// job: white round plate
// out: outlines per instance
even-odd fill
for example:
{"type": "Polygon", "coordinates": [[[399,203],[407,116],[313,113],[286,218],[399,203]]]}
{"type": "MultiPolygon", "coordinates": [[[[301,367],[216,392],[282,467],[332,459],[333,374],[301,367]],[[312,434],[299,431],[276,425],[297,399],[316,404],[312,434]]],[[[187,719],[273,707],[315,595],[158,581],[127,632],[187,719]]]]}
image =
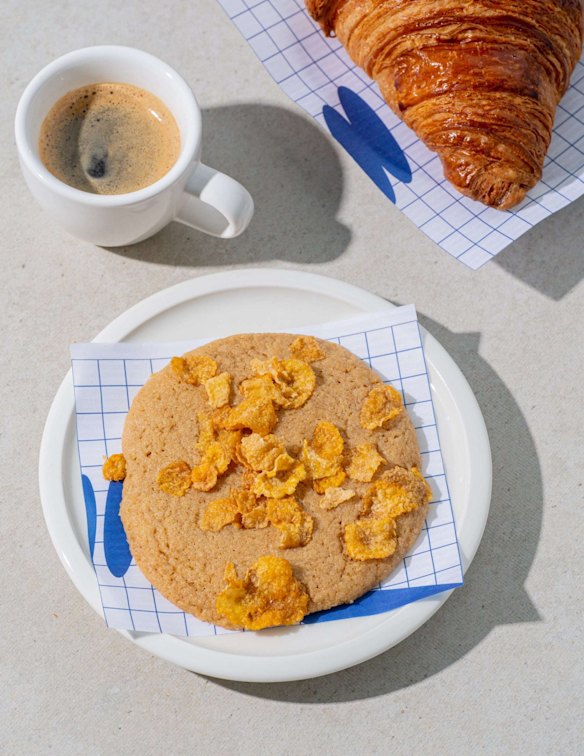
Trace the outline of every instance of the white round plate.
{"type": "MultiPolygon", "coordinates": [[[[277,330],[340,319],[393,307],[389,302],[359,288],[327,277],[295,271],[250,269],[203,276],[163,290],[132,307],[103,330],[94,341],[171,341],[244,332],[277,330]]],[[[379,615],[246,633],[187,639],[168,635],[121,631],[124,636],[151,653],[191,670],[211,676],[240,681],[271,682],[304,679],[331,673],[367,660],[398,643],[427,621],[448,598],[448,591],[379,615]]],[[[492,472],[490,448],[484,420],[468,383],[450,356],[432,336],[422,329],[427,364],[463,563],[465,571],[474,556],[482,536],[490,504],[492,472]]],[[[98,588],[88,549],[83,498],[75,436],[75,413],[72,377],[68,373],[59,389],[48,416],[41,445],[39,479],[44,516],[55,548],[73,583],[94,609],[102,615],[98,588]]]]}

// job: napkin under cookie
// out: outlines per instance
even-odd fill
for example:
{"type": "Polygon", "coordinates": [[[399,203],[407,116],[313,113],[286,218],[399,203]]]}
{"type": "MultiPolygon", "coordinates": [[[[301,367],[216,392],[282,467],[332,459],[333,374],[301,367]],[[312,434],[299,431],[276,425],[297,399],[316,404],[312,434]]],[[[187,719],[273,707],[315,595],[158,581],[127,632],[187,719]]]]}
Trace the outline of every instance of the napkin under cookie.
{"type": "MultiPolygon", "coordinates": [[[[210,635],[229,632],[184,613],[161,595],[144,577],[131,557],[119,515],[123,484],[104,481],[101,472],[104,457],[121,451],[122,428],[132,399],[151,374],[165,366],[171,357],[197,347],[210,339],[200,339],[187,342],[146,344],[124,343],[113,344],[93,343],[72,345],[71,352],[76,407],[77,439],[87,521],[89,551],[93,561],[106,623],[113,628],[190,636],[210,635]]],[[[299,330],[340,344],[362,359],[402,393],[407,410],[415,425],[423,462],[423,473],[432,487],[433,497],[426,523],[413,549],[387,581],[352,604],[309,615],[303,622],[308,623],[376,614],[461,585],[463,578],[455,526],[421,338],[415,308],[411,305],[337,322],[299,330]]]]}

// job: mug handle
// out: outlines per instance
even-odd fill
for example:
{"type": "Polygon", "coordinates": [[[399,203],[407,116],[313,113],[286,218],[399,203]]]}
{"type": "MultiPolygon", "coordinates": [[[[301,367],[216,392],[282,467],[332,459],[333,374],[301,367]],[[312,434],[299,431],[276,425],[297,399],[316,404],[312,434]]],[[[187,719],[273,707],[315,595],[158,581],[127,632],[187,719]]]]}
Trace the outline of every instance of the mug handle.
{"type": "Polygon", "coordinates": [[[248,225],[253,215],[254,209],[253,199],[247,190],[236,180],[200,162],[190,176],[184,189],[182,202],[174,219],[184,224],[219,238],[232,238],[242,233],[248,225]]]}

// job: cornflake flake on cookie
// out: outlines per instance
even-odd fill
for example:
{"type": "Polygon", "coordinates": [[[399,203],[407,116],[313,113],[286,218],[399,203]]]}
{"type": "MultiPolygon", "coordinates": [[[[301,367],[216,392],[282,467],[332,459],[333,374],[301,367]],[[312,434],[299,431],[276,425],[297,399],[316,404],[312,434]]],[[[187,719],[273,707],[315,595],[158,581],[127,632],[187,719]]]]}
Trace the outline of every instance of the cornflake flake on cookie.
{"type": "Polygon", "coordinates": [[[346,471],[348,476],[353,480],[359,482],[371,482],[380,465],[386,464],[386,460],[378,452],[375,443],[366,443],[357,446],[352,452],[351,462],[346,471]]]}
{"type": "Polygon", "coordinates": [[[265,499],[258,499],[252,491],[243,487],[231,489],[231,498],[237,503],[238,512],[240,516],[238,522],[243,529],[262,529],[268,526],[269,522],[268,519],[265,499]]]}
{"type": "Polygon", "coordinates": [[[220,498],[209,503],[200,517],[199,525],[202,530],[217,531],[230,524],[246,529],[254,529],[267,527],[268,521],[265,501],[259,501],[251,491],[241,488],[232,488],[228,497],[220,498]]]}
{"type": "Polygon", "coordinates": [[[219,531],[228,525],[235,522],[238,512],[237,503],[230,497],[224,497],[210,502],[203,511],[199,519],[199,526],[202,530],[215,532],[219,531]]]}
{"type": "Polygon", "coordinates": [[[355,494],[355,490],[336,487],[328,487],[325,491],[319,502],[321,507],[326,510],[330,510],[334,509],[341,504],[354,498],[355,494]]]}
{"type": "Polygon", "coordinates": [[[375,430],[379,428],[387,428],[396,419],[403,414],[404,410],[401,394],[391,386],[380,384],[371,389],[363,403],[360,415],[360,423],[362,428],[369,430],[375,430]]]}
{"type": "Polygon", "coordinates": [[[315,338],[310,336],[299,336],[290,344],[290,352],[294,358],[304,361],[308,363],[315,362],[324,359],[326,355],[324,354],[315,338]]]}
{"type": "Polygon", "coordinates": [[[236,461],[236,452],[242,436],[241,430],[231,430],[219,429],[216,433],[217,442],[222,446],[226,454],[231,461],[236,461]]]}
{"type": "Polygon", "coordinates": [[[429,487],[415,466],[410,470],[396,466],[368,488],[363,498],[361,511],[356,521],[347,525],[344,534],[345,545],[350,558],[359,561],[386,558],[394,554],[397,548],[396,518],[416,510],[430,501],[431,495],[429,487]]]}
{"type": "Polygon", "coordinates": [[[316,376],[308,363],[302,360],[294,359],[283,360],[274,357],[267,361],[252,360],[251,367],[256,376],[270,376],[279,393],[280,397],[277,401],[282,407],[289,409],[297,409],[304,405],[313,393],[316,386],[316,376]]]}
{"type": "Polygon", "coordinates": [[[278,405],[282,404],[284,400],[279,390],[273,381],[270,374],[264,374],[244,379],[239,385],[239,392],[247,399],[257,402],[263,402],[270,401],[278,405]]]}
{"type": "MultiPolygon", "coordinates": [[[[302,456],[303,461],[313,481],[336,476],[341,470],[344,441],[338,429],[334,424],[327,421],[320,421],[315,427],[311,441],[305,439],[303,443],[302,456]]],[[[340,485],[336,481],[333,485],[340,485]]]]}
{"type": "Polygon", "coordinates": [[[159,471],[157,478],[157,482],[160,489],[166,493],[178,497],[184,496],[191,485],[191,468],[185,461],[175,461],[166,466],[159,471]]]}
{"type": "Polygon", "coordinates": [[[360,561],[375,559],[384,559],[394,554],[397,548],[396,523],[394,519],[370,517],[361,519],[347,525],[345,529],[345,544],[349,555],[353,560],[360,561]]]}
{"type": "Polygon", "coordinates": [[[217,409],[229,404],[231,392],[231,384],[232,376],[227,372],[222,373],[207,379],[204,384],[208,397],[209,403],[213,408],[217,409]]]}
{"type": "Polygon", "coordinates": [[[209,412],[204,411],[197,413],[198,425],[198,434],[194,449],[201,455],[201,463],[212,456],[217,460],[222,460],[217,462],[216,466],[220,468],[225,464],[225,470],[230,461],[235,461],[236,449],[241,438],[241,432],[222,429],[217,429],[213,415],[209,412]],[[209,451],[216,443],[224,450],[222,455],[216,447],[213,453],[209,451]]]}
{"type": "Polygon", "coordinates": [[[307,476],[306,470],[302,462],[296,461],[292,469],[281,472],[274,476],[267,472],[261,472],[255,476],[252,489],[257,496],[262,495],[268,498],[282,498],[293,495],[299,483],[303,481],[307,476]]]}
{"type": "Polygon", "coordinates": [[[319,494],[324,494],[328,488],[338,488],[346,480],[346,473],[341,469],[333,475],[324,478],[314,479],[312,484],[315,492],[319,494]]]}
{"type": "Polygon", "coordinates": [[[415,510],[431,500],[431,492],[428,485],[415,466],[410,471],[396,466],[385,473],[381,479],[373,483],[367,490],[363,498],[361,515],[384,516],[395,518],[401,515],[415,510]]]}
{"type": "Polygon", "coordinates": [[[273,435],[263,437],[256,433],[243,437],[239,444],[237,453],[239,461],[247,467],[257,472],[266,472],[270,478],[280,472],[288,470],[294,465],[294,460],[287,452],[284,444],[273,435]]]}
{"type": "Polygon", "coordinates": [[[311,539],[314,525],[313,519],[300,505],[293,496],[284,498],[267,500],[267,515],[270,523],[281,531],[279,547],[283,549],[305,546],[311,539]]]}
{"type": "Polygon", "coordinates": [[[192,468],[191,476],[193,489],[209,492],[216,484],[219,476],[224,474],[227,470],[231,461],[231,453],[218,441],[212,441],[204,450],[201,462],[192,468]]]}
{"type": "Polygon", "coordinates": [[[198,428],[198,434],[195,446],[198,451],[204,453],[205,449],[215,440],[216,431],[214,425],[211,413],[205,411],[197,412],[198,428]]]}
{"type": "Polygon", "coordinates": [[[197,386],[202,384],[207,380],[215,375],[217,371],[217,363],[211,358],[205,355],[189,355],[185,357],[173,357],[170,364],[175,375],[181,380],[192,385],[197,386]]]}
{"type": "Polygon", "coordinates": [[[282,558],[268,555],[260,557],[248,571],[243,579],[238,579],[234,563],[227,563],[224,576],[227,587],[217,596],[216,603],[217,612],[232,626],[252,630],[259,630],[267,627],[296,624],[301,621],[308,611],[310,598],[305,586],[295,577],[291,566],[288,561],[282,558]]]}
{"type": "Polygon", "coordinates": [[[224,428],[230,430],[239,430],[248,429],[262,436],[268,435],[273,429],[277,423],[277,416],[272,401],[267,401],[257,402],[251,399],[245,398],[238,405],[234,407],[227,413],[225,419],[221,422],[224,428]]]}

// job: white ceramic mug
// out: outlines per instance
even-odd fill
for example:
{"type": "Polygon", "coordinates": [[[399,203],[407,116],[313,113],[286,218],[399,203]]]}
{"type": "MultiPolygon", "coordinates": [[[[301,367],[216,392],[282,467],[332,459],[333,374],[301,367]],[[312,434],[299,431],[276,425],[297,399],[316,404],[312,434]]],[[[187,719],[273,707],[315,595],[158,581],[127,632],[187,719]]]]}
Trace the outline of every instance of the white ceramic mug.
{"type": "Polygon", "coordinates": [[[144,240],[175,220],[215,236],[227,238],[236,236],[246,228],[253,214],[253,201],[247,190],[232,178],[201,163],[201,114],[193,93],[179,74],[169,66],[152,55],[136,49],[122,46],[97,46],[77,50],[55,60],[38,73],[25,90],[18,105],[15,121],[15,136],[23,174],[32,193],[42,207],[73,235],[101,246],[121,246],[144,240]],[[55,102],[69,91],[92,83],[115,82],[132,84],[148,91],[160,98],[174,115],[180,131],[181,152],[174,166],[158,181],[136,192],[114,195],[101,195],[85,192],[65,184],[50,173],[40,159],[38,146],[41,124],[55,102]]]}

